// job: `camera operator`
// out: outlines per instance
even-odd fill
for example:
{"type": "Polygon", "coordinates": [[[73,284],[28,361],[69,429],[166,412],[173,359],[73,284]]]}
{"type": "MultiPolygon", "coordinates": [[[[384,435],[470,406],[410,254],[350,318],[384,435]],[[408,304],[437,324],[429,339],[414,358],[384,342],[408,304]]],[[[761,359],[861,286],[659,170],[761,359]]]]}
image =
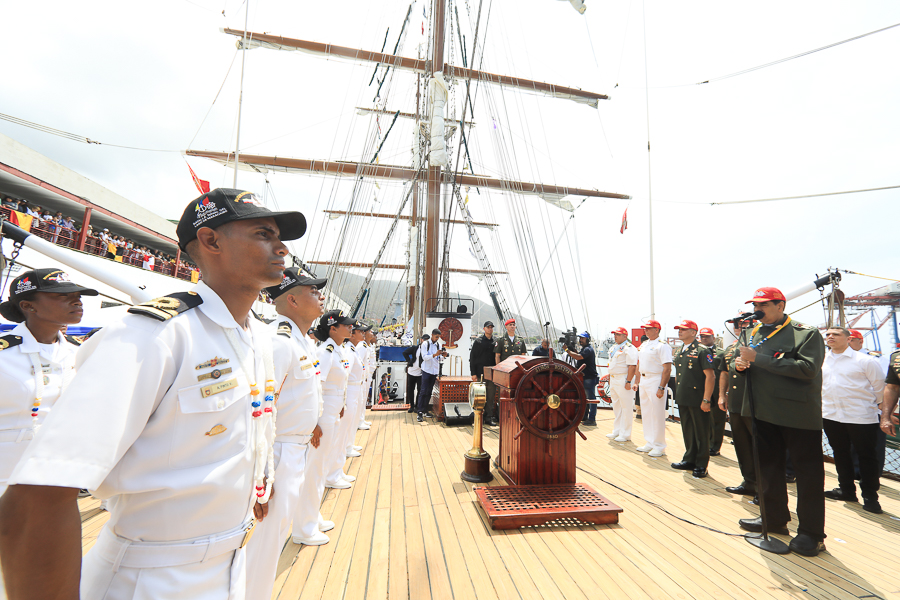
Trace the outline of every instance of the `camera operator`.
{"type": "MultiPolygon", "coordinates": [[[[594,350],[590,344],[591,335],[585,331],[578,335],[578,341],[580,346],[578,354],[566,347],[566,352],[568,356],[576,360],[576,368],[580,368],[584,364],[584,369],[582,372],[584,378],[583,383],[588,400],[596,400],[595,390],[599,381],[594,350]]],[[[584,425],[596,426],[596,419],[597,403],[588,403],[587,409],[583,421],[584,425]]]]}
{"type": "MultiPolygon", "coordinates": [[[[733,360],[735,370],[748,378],[745,393],[749,390],[754,404],[761,478],[759,491],[765,503],[768,531],[773,533],[788,534],[787,523],[791,520],[785,478],[785,450],[789,450],[796,472],[798,530],[789,545],[791,550],[806,556],[815,556],[824,549],[825,498],[823,489],[824,469],[822,454],[822,366],[825,354],[825,343],[816,328],[793,321],[785,313],[786,299],[779,289],[767,287],[758,289],[747,303],[752,303],[754,310],[763,312],[759,325],[753,329],[747,345],[742,345],[733,360]]],[[[761,518],[740,520],[739,525],[746,531],[762,532],[761,518]]]]}
{"type": "Polygon", "coordinates": [[[439,329],[433,329],[430,340],[426,340],[421,343],[419,352],[422,359],[421,365],[422,373],[417,410],[417,422],[424,422],[424,415],[431,400],[433,388],[440,369],[440,358],[449,356],[446,350],[442,349],[438,343],[441,333],[439,329]]]}
{"type": "MultiPolygon", "coordinates": [[[[485,321],[483,328],[483,334],[473,342],[470,354],[470,370],[473,381],[480,381],[483,376],[485,367],[495,366],[495,349],[496,343],[493,337],[494,325],[492,321],[485,321]]],[[[484,410],[485,423],[492,425],[498,425],[499,412],[495,403],[496,388],[493,381],[484,381],[486,388],[486,400],[484,410]]]]}

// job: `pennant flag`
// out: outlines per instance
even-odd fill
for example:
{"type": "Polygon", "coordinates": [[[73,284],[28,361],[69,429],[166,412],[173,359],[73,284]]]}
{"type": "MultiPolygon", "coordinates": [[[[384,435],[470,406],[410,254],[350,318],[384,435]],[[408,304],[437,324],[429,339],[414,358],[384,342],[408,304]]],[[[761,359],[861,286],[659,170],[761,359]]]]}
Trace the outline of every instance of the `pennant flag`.
{"type": "Polygon", "coordinates": [[[190,165],[186,163],[188,167],[196,187],[201,194],[207,194],[210,190],[210,186],[209,181],[202,180],[198,177],[190,166],[190,165]]]}
{"type": "Polygon", "coordinates": [[[624,232],[627,228],[627,207],[624,213],[623,213],[621,225],[620,230],[620,234],[624,234],[624,232]]]}
{"type": "Polygon", "coordinates": [[[30,231],[34,216],[16,211],[11,211],[10,216],[10,223],[17,226],[26,231],[30,231]]]}

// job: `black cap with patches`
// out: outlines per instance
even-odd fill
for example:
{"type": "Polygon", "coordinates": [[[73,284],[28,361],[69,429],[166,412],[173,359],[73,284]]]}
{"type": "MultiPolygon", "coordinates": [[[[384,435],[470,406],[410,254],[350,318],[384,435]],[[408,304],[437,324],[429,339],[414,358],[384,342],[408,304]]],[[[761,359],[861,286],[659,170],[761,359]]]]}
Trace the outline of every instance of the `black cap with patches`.
{"type": "Polygon", "coordinates": [[[308,271],[299,267],[289,267],[283,271],[283,278],[281,284],[264,289],[273,300],[291,289],[298,286],[313,286],[320,290],[326,285],[327,279],[323,278],[317,279],[308,271]]]}
{"type": "Polygon", "coordinates": [[[186,250],[187,244],[196,238],[197,231],[203,227],[216,228],[233,221],[261,218],[273,218],[280,229],[280,240],[287,241],[301,238],[306,230],[306,219],[302,213],[294,211],[273,212],[266,208],[252,192],[226,188],[217,188],[192,201],[183,212],[176,229],[179,245],[182,250],[186,250]]]}
{"type": "Polygon", "coordinates": [[[483,327],[491,327],[491,328],[495,327],[494,323],[491,321],[489,320],[484,323],[483,327]]]}
{"type": "Polygon", "coordinates": [[[353,326],[353,330],[358,331],[365,332],[371,330],[372,326],[365,323],[359,320],[356,320],[353,326]]]}
{"type": "Polygon", "coordinates": [[[68,274],[58,268],[44,268],[25,272],[11,282],[9,289],[9,299],[0,305],[0,313],[9,320],[22,321],[11,318],[21,316],[16,303],[34,292],[59,293],[57,294],[78,293],[88,296],[96,296],[100,293],[96,290],[78,285],[70,280],[68,274]]]}
{"type": "Polygon", "coordinates": [[[335,310],[324,313],[320,319],[320,324],[323,324],[327,327],[338,325],[348,325],[353,326],[356,322],[354,319],[344,316],[340,310],[335,310]]]}

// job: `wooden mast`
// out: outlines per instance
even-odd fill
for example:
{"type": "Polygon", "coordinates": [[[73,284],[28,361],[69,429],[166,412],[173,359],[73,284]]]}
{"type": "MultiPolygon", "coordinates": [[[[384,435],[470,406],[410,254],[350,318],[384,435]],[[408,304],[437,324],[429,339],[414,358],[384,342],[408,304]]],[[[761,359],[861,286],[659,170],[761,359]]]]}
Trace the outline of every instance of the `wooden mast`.
{"type": "MultiPolygon", "coordinates": [[[[429,159],[429,165],[427,175],[427,189],[425,217],[425,238],[424,291],[423,301],[425,305],[425,311],[435,308],[429,305],[430,299],[437,296],[438,277],[439,229],[441,198],[441,167],[437,165],[432,165],[429,159]]],[[[432,24],[433,30],[433,48],[431,73],[443,72],[444,64],[444,24],[445,0],[434,0],[432,24]]]]}

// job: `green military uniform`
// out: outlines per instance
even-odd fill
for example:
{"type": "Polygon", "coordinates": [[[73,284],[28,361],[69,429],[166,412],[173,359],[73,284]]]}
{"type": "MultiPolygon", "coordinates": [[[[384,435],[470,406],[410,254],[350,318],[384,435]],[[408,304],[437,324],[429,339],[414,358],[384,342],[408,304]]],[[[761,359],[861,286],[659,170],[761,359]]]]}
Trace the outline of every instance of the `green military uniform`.
{"type": "Polygon", "coordinates": [[[703,411],[701,407],[704,396],[706,379],[705,372],[714,369],[714,359],[712,350],[695,340],[690,344],[682,347],[673,358],[673,364],[676,369],[676,402],[679,412],[686,451],[683,458],[684,463],[694,464],[694,469],[706,469],[709,461],[710,435],[712,424],[710,413],[703,411]]]}
{"type": "MultiPolygon", "coordinates": [[[[824,471],[822,456],[822,366],[825,354],[824,339],[816,328],[792,320],[785,315],[777,324],[755,326],[750,343],[757,353],[749,369],[736,373],[747,380],[742,414],[749,415],[749,400],[752,393],[759,441],[760,493],[764,496],[769,527],[784,525],[791,520],[785,478],[785,454],[789,450],[797,479],[797,496],[798,534],[805,534],[819,541],[824,540],[825,502],[823,487],[824,471]]],[[[728,365],[731,371],[739,350],[728,365]]]]}
{"type": "Polygon", "coordinates": [[[734,369],[733,359],[741,344],[737,341],[724,350],[722,360],[727,377],[727,408],[731,425],[732,439],[739,466],[743,479],[741,485],[750,493],[754,493],[757,489],[756,474],[753,457],[752,446],[752,422],[750,418],[742,416],[742,410],[744,402],[744,392],[746,379],[734,369]]]}
{"type": "Polygon", "coordinates": [[[724,350],[714,348],[710,346],[710,351],[714,353],[713,367],[714,371],[715,383],[711,400],[711,415],[712,421],[710,435],[710,451],[711,455],[719,455],[724,438],[724,432],[727,414],[726,411],[719,408],[719,381],[722,373],[728,370],[724,360],[724,350]]]}
{"type": "Polygon", "coordinates": [[[899,350],[891,354],[885,382],[887,384],[900,385],[900,350],[899,350]]]}
{"type": "Polygon", "coordinates": [[[496,347],[496,351],[500,356],[498,361],[498,364],[507,358],[514,355],[523,355],[527,354],[524,338],[520,336],[516,335],[511,340],[507,332],[498,341],[496,347]]]}

